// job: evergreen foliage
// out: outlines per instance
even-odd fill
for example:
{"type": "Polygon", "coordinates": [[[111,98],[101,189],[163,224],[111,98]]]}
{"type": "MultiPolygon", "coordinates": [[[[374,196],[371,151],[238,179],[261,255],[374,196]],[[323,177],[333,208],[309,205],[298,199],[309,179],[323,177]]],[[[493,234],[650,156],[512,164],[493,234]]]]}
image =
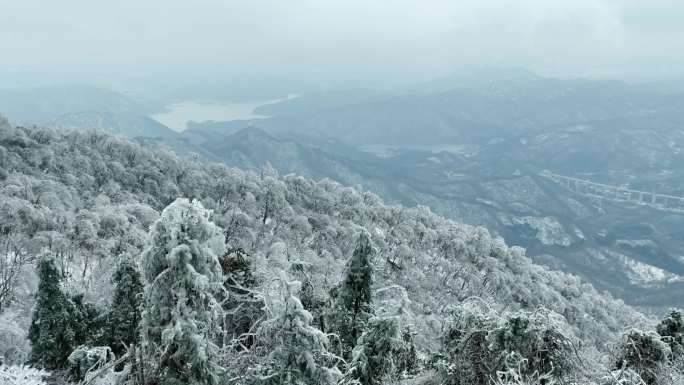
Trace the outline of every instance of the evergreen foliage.
{"type": "Polygon", "coordinates": [[[394,318],[373,318],[369,322],[367,327],[359,339],[358,343],[353,352],[353,358],[343,383],[353,383],[357,382],[363,385],[378,385],[384,383],[391,383],[397,380],[399,372],[397,368],[404,345],[399,332],[398,321],[394,318]]]}
{"type": "Polygon", "coordinates": [[[74,350],[68,357],[68,363],[69,375],[73,381],[81,381],[85,380],[88,373],[96,372],[100,368],[106,364],[114,360],[115,356],[109,347],[90,347],[85,345],[81,345],[74,350]]]}
{"type": "Polygon", "coordinates": [[[215,296],[221,293],[223,284],[221,268],[218,258],[224,251],[222,231],[209,220],[210,213],[197,201],[178,199],[162,211],[160,219],[155,222],[150,231],[151,244],[142,255],[145,277],[147,281],[145,292],[145,309],[143,313],[142,336],[146,362],[151,366],[146,374],[145,378],[158,378],[162,384],[218,384],[223,370],[218,364],[218,341],[221,335],[220,325],[222,317],[221,307],[215,296]]]}
{"type": "Polygon", "coordinates": [[[61,276],[52,258],[45,256],[40,261],[38,266],[39,284],[37,295],[37,301],[29,333],[29,337],[32,347],[30,358],[30,363],[46,369],[59,369],[65,367],[69,355],[79,344],[79,340],[83,337],[75,327],[72,317],[76,307],[62,290],[60,284],[61,276]]]}
{"type": "Polygon", "coordinates": [[[141,317],[141,306],[144,287],[141,274],[135,261],[130,257],[126,256],[120,262],[113,276],[113,281],[115,285],[113,298],[107,321],[107,333],[108,344],[117,357],[122,355],[126,350],[122,343],[128,346],[138,341],[138,329],[141,317]]]}
{"type": "Polygon", "coordinates": [[[312,280],[308,275],[303,280],[302,287],[300,291],[300,299],[304,308],[312,314],[314,320],[314,324],[321,330],[325,332],[326,330],[325,314],[328,309],[328,304],[327,297],[323,297],[316,289],[312,280]]]}
{"type": "Polygon", "coordinates": [[[372,277],[371,257],[373,252],[370,241],[370,236],[366,231],[362,231],[358,237],[357,244],[346,271],[344,280],[339,293],[339,298],[343,306],[351,310],[355,315],[364,312],[370,312],[372,277]]]}
{"type": "Polygon", "coordinates": [[[78,294],[71,297],[71,301],[73,308],[70,318],[77,336],[76,341],[80,344],[98,345],[105,344],[107,339],[106,332],[106,318],[104,313],[101,308],[91,303],[86,302],[83,294],[78,294]]]}
{"type": "Polygon", "coordinates": [[[265,373],[258,375],[256,380],[260,383],[283,385],[295,384],[300,385],[308,384],[313,385],[335,384],[340,377],[340,373],[334,366],[338,359],[327,351],[328,340],[325,334],[311,325],[312,317],[310,313],[304,309],[300,301],[295,295],[301,285],[298,281],[289,282],[283,271],[278,281],[279,293],[277,298],[269,304],[270,318],[261,325],[258,332],[259,350],[267,352],[265,373]]]}
{"type": "Polygon", "coordinates": [[[340,338],[342,351],[345,357],[351,357],[351,353],[373,312],[371,304],[373,276],[371,261],[373,250],[371,245],[370,236],[366,231],[361,231],[357,239],[355,248],[345,270],[344,277],[335,294],[336,296],[331,318],[331,325],[340,338]]]}
{"type": "Polygon", "coordinates": [[[237,288],[241,287],[246,288],[253,288],[256,284],[256,279],[253,273],[251,264],[250,256],[241,248],[230,248],[220,259],[222,271],[225,277],[226,285],[237,288]]]}

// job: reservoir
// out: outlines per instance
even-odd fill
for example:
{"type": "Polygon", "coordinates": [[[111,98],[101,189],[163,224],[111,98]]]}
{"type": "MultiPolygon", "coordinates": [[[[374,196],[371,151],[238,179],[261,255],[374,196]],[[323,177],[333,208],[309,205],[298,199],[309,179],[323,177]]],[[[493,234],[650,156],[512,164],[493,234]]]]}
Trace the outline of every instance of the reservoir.
{"type": "Polygon", "coordinates": [[[159,112],[152,115],[150,117],[170,128],[178,132],[185,130],[189,121],[201,122],[208,121],[220,121],[243,120],[260,119],[267,118],[268,116],[256,114],[255,109],[264,105],[276,103],[297,97],[297,95],[288,95],[287,97],[276,99],[247,102],[227,102],[205,101],[184,101],[170,104],[165,107],[164,111],[159,112]]]}

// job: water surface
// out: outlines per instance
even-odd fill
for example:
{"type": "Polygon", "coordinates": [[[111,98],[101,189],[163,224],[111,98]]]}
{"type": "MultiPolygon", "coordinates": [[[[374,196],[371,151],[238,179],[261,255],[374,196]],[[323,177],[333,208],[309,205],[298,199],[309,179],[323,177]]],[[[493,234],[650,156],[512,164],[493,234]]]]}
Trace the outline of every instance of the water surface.
{"type": "Polygon", "coordinates": [[[211,121],[220,121],[243,120],[260,119],[267,118],[268,116],[256,114],[255,109],[261,106],[275,103],[296,97],[296,95],[289,95],[286,97],[277,99],[246,102],[225,102],[203,101],[185,101],[170,104],[166,106],[164,111],[151,115],[152,118],[174,130],[180,132],[187,128],[187,122],[192,121],[198,122],[211,121]]]}

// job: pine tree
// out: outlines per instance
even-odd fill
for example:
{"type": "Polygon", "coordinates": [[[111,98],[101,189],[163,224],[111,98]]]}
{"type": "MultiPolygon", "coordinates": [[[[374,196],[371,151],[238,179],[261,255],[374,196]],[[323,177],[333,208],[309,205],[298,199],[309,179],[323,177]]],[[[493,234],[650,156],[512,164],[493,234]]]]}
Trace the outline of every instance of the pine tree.
{"type": "Polygon", "coordinates": [[[142,281],[142,277],[134,260],[128,256],[123,258],[113,276],[113,281],[115,284],[114,294],[107,321],[108,325],[108,344],[117,357],[124,353],[125,349],[122,343],[128,346],[138,341],[138,327],[141,319],[140,310],[144,288],[142,281]]]}
{"type": "Polygon", "coordinates": [[[86,302],[83,294],[77,294],[71,298],[72,310],[70,320],[72,324],[72,328],[76,334],[75,340],[79,345],[86,344],[92,346],[102,345],[107,343],[105,336],[106,318],[106,314],[97,306],[91,303],[86,302]]]}
{"type": "Polygon", "coordinates": [[[371,303],[372,299],[372,268],[370,260],[373,252],[370,241],[370,235],[363,230],[358,238],[356,247],[348,263],[343,281],[337,289],[334,307],[330,318],[330,322],[341,340],[343,355],[348,358],[364,328],[365,324],[372,315],[371,303]]]}
{"type": "Polygon", "coordinates": [[[358,344],[353,351],[353,360],[342,384],[350,384],[356,381],[363,385],[375,385],[382,384],[385,379],[396,377],[397,373],[397,365],[404,346],[400,336],[397,320],[393,318],[373,318],[368,324],[367,328],[359,339],[358,344]]]}
{"type": "Polygon", "coordinates": [[[52,370],[65,367],[69,355],[79,344],[77,340],[77,330],[74,330],[72,319],[75,308],[66,294],[62,291],[60,286],[61,276],[52,258],[45,256],[40,260],[38,268],[39,282],[36,305],[28,336],[32,346],[30,357],[30,362],[40,367],[52,370]]]}
{"type": "Polygon", "coordinates": [[[225,250],[221,229],[209,220],[210,213],[197,200],[178,199],[163,210],[160,218],[153,225],[150,232],[151,244],[142,254],[145,279],[148,283],[145,289],[145,309],[142,316],[142,337],[145,360],[151,367],[145,378],[158,379],[161,384],[217,384],[223,369],[217,364],[218,348],[216,344],[221,334],[220,325],[222,314],[221,306],[215,296],[223,289],[221,268],[218,258],[225,250]]]}
{"type": "Polygon", "coordinates": [[[258,330],[259,343],[265,350],[270,352],[268,359],[269,367],[265,376],[261,376],[262,382],[270,384],[293,384],[302,385],[307,384],[316,385],[335,384],[341,375],[335,366],[335,357],[327,351],[328,340],[325,334],[311,325],[312,317],[310,313],[304,309],[300,301],[295,295],[300,285],[299,281],[288,282],[283,272],[279,281],[280,289],[278,301],[270,306],[272,312],[271,318],[263,323],[258,330]]]}
{"type": "Polygon", "coordinates": [[[327,309],[327,300],[321,295],[319,296],[315,289],[311,278],[307,276],[303,281],[302,287],[300,291],[300,299],[304,308],[311,313],[314,318],[314,323],[321,331],[326,332],[326,326],[324,316],[327,309]]]}

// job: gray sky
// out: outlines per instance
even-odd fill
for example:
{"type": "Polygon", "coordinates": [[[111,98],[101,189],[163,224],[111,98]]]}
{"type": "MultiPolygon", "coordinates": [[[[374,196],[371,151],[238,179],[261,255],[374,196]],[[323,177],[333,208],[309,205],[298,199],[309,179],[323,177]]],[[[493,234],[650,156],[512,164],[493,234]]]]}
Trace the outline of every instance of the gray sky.
{"type": "Polygon", "coordinates": [[[245,72],[272,75],[290,73],[348,77],[401,76],[422,78],[445,75],[461,65],[523,66],[547,74],[566,76],[658,76],[684,73],[684,0],[426,0],[188,0],[184,1],[170,0],[0,0],[0,70],[109,72],[202,71],[231,74],[245,72]]]}

